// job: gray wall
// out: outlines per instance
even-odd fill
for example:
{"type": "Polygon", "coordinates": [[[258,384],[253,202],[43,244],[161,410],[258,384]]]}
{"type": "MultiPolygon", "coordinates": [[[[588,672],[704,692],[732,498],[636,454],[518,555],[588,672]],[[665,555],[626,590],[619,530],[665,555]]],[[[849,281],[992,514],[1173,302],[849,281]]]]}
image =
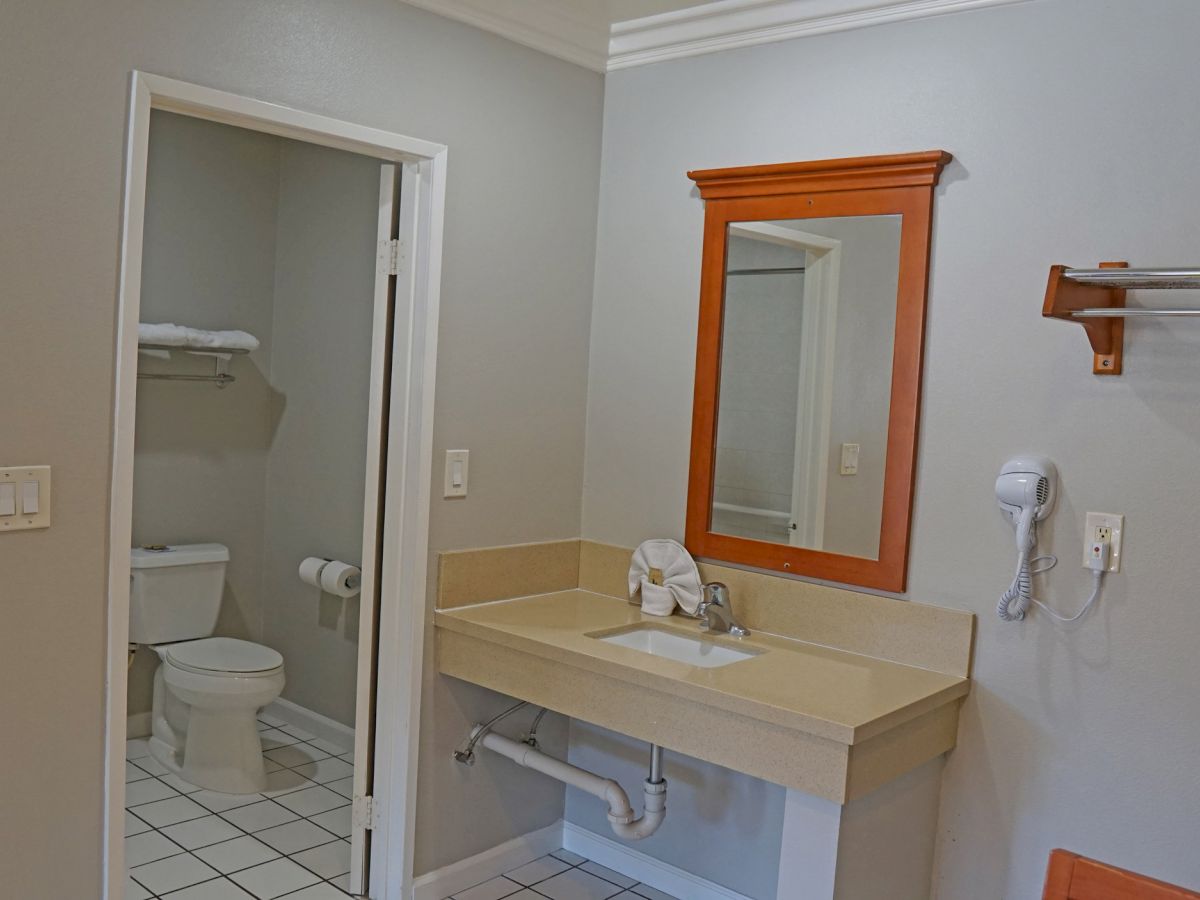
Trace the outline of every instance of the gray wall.
{"type": "MultiPolygon", "coordinates": [[[[263,343],[258,351],[233,363],[236,382],[220,391],[211,385],[149,380],[138,381],[135,445],[133,538],[134,544],[221,542],[232,551],[217,633],[253,640],[260,640],[262,623],[261,580],[267,458],[272,439],[270,415],[271,391],[264,374],[270,366],[279,174],[279,138],[167,113],[152,114],[144,248],[142,321],[250,331],[263,343]]],[[[129,676],[129,713],[149,712],[151,704],[151,678],[159,659],[151,651],[140,651],[129,676]]],[[[139,365],[144,371],[211,373],[213,363],[176,353],[170,363],[142,358],[139,365]]]]}
{"type": "MultiPolygon", "coordinates": [[[[435,443],[472,448],[472,496],[457,504],[434,502],[432,550],[577,536],[579,528],[588,341],[603,84],[598,75],[391,0],[214,0],[210,3],[115,1],[63,3],[0,5],[0,142],[0,272],[5,334],[16,334],[0,367],[22,390],[0,394],[0,457],[13,464],[48,463],[55,467],[54,527],[7,536],[0,546],[9,626],[0,630],[0,682],[21,687],[3,693],[0,757],[23,777],[3,781],[0,830],[6,837],[0,876],[12,894],[36,897],[97,897],[101,870],[107,542],[114,334],[122,175],[129,72],[135,67],[448,144],[450,152],[435,443]],[[70,665],[46,666],[49,650],[70,665]]],[[[440,847],[418,833],[419,865],[464,856],[558,817],[562,797],[524,778],[452,771],[445,748],[458,733],[440,735],[422,770],[423,805],[443,810],[448,821],[440,847]]],[[[454,687],[439,682],[437,700],[455,705],[454,687]]]]}
{"type": "MultiPolygon", "coordinates": [[[[608,77],[591,359],[584,537],[625,545],[683,533],[703,209],[684,173],[689,169],[943,148],[957,155],[938,188],[909,598],[973,611],[979,616],[973,691],[964,708],[958,744],[946,766],[940,821],[937,896],[949,900],[1038,897],[1048,851],[1063,846],[1172,881],[1200,885],[1200,857],[1195,852],[1200,781],[1192,776],[1200,730],[1200,657],[1195,652],[1200,616],[1187,555],[1200,501],[1199,333],[1191,323],[1129,322],[1125,376],[1096,379],[1082,329],[1039,317],[1048,266],[1125,259],[1150,267],[1193,261],[1200,214],[1191,185],[1200,121],[1180,114],[1200,74],[1192,48],[1200,7],[1187,0],[1137,2],[1042,1],[786,42],[616,72],[608,77]],[[1014,564],[1013,535],[995,509],[993,478],[1007,456],[1043,451],[1061,467],[1063,491],[1040,548],[1063,557],[1052,577],[1039,579],[1043,598],[1073,613],[1089,585],[1078,563],[1085,510],[1125,512],[1127,532],[1123,572],[1109,580],[1098,609],[1075,626],[1060,626],[1035,612],[1023,625],[1001,624],[992,612],[1014,564]]],[[[698,857],[715,840],[741,840],[728,823],[692,835],[698,857]]]]}
{"type": "Polygon", "coordinates": [[[261,588],[263,600],[262,641],[284,655],[287,681],[282,697],[349,726],[354,726],[359,598],[341,599],[299,582],[296,566],[305,556],[325,556],[359,564],[361,555],[380,164],[374,159],[291,141],[281,141],[271,370],[273,440],[267,463],[261,588]]]}

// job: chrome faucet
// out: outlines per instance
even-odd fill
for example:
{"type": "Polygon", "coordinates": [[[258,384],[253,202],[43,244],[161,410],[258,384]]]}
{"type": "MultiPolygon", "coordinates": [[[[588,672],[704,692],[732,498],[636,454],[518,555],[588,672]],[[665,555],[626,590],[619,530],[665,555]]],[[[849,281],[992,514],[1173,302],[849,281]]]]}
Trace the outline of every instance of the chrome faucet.
{"type": "Polygon", "coordinates": [[[714,582],[703,585],[702,599],[697,609],[696,617],[704,620],[703,627],[712,632],[728,634],[739,637],[748,636],[751,632],[735,620],[728,588],[724,583],[714,582]]]}

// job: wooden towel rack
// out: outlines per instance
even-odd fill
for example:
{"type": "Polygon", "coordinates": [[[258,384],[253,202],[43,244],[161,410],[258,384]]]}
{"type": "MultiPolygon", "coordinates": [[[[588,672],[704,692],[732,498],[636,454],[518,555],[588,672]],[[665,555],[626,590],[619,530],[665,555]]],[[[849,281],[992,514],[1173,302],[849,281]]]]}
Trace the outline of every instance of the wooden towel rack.
{"type": "Polygon", "coordinates": [[[1124,319],[1131,317],[1200,317],[1200,308],[1126,308],[1125,303],[1126,289],[1200,289],[1200,268],[1132,269],[1123,261],[1101,263],[1098,269],[1076,269],[1062,265],[1051,266],[1042,316],[1075,321],[1084,328],[1094,353],[1093,370],[1094,374],[1117,375],[1122,371],[1124,319]]]}

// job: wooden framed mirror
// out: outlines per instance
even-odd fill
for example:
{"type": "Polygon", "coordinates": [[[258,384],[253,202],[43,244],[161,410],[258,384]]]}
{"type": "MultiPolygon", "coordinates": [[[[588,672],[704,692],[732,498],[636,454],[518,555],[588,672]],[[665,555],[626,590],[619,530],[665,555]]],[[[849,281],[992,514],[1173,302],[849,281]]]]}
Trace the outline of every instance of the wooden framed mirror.
{"type": "Polygon", "coordinates": [[[942,150],[917,153],[688,172],[706,203],[686,535],[687,548],[696,556],[899,593],[905,589],[914,474],[934,186],[951,156],[942,150]]]}

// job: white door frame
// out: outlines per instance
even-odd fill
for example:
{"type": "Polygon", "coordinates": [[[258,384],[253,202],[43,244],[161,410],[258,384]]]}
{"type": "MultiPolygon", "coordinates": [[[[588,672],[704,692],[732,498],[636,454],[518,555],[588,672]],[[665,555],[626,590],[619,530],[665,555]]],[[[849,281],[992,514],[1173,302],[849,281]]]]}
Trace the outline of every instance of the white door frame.
{"type": "Polygon", "coordinates": [[[797,425],[789,538],[791,545],[820,550],[823,546],[830,450],[829,441],[831,423],[837,312],[841,263],[841,240],[767,222],[740,222],[729,224],[730,234],[806,251],[803,293],[797,425]]]}
{"type": "Polygon", "coordinates": [[[378,673],[374,797],[370,893],[378,900],[400,900],[411,894],[419,712],[424,631],[432,457],[432,429],[447,154],[445,146],[135,70],[132,76],[127,140],[117,324],[109,533],[106,706],[105,875],[104,900],[123,900],[125,882],[123,832],[129,582],[137,363],[137,348],[150,116],[155,108],[357,153],[399,164],[403,185],[401,235],[406,263],[396,285],[396,334],[394,382],[404,386],[391,397],[386,468],[388,489],[385,503],[379,641],[388,651],[378,673]]]}

